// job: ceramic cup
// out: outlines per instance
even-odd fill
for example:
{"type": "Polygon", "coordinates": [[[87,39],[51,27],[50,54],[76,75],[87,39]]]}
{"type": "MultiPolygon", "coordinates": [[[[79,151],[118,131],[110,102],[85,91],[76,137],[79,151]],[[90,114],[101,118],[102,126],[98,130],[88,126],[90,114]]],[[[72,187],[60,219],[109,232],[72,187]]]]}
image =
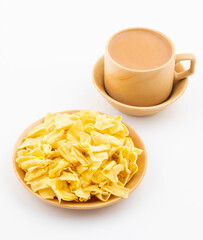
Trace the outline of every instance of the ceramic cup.
{"type": "Polygon", "coordinates": [[[164,101],[168,98],[172,91],[174,81],[178,81],[187,77],[193,74],[195,69],[195,64],[196,60],[194,55],[190,53],[175,54],[175,50],[174,45],[168,37],[161,33],[157,31],[149,29],[143,28],[134,28],[132,29],[127,29],[117,33],[111,37],[106,46],[105,56],[104,63],[104,82],[107,93],[113,98],[118,101],[129,105],[136,106],[153,106],[158,104],[164,101]],[[170,46],[172,51],[170,59],[164,64],[159,67],[147,70],[140,70],[130,69],[123,66],[116,62],[111,56],[109,50],[109,46],[112,40],[121,33],[137,29],[141,30],[148,31],[155,33],[166,40],[170,46]],[[175,72],[175,66],[179,61],[190,60],[190,68],[179,73],[175,72]]]}

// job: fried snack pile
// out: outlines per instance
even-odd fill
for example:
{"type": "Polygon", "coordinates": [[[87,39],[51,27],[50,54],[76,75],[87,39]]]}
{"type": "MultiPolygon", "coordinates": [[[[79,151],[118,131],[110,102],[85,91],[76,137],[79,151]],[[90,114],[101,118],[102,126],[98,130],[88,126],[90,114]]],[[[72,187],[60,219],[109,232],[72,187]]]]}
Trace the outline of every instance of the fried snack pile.
{"type": "Polygon", "coordinates": [[[73,114],[59,114],[53,115],[49,112],[46,116],[43,123],[37,126],[29,132],[21,146],[18,149],[16,161],[19,167],[25,171],[25,182],[30,185],[32,190],[39,193],[43,198],[48,199],[58,198],[58,200],[84,202],[90,199],[94,196],[102,201],[107,201],[111,195],[123,198],[128,197],[129,189],[125,187],[126,184],[138,170],[136,163],[137,158],[143,151],[135,147],[131,138],[127,137],[129,133],[127,128],[121,121],[121,116],[114,117],[96,112],[84,110],[73,114]]]}

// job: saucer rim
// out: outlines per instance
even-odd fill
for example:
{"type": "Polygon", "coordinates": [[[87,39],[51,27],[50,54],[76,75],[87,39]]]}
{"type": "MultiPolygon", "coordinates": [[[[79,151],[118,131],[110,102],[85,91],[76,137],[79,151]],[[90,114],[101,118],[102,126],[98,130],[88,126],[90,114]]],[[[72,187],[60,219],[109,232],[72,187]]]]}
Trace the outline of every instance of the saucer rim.
{"type": "MultiPolygon", "coordinates": [[[[184,85],[181,91],[177,96],[172,99],[171,100],[171,96],[173,96],[173,90],[172,93],[167,100],[159,104],[152,106],[146,106],[148,107],[142,106],[144,107],[138,106],[134,106],[123,103],[118,101],[113,98],[106,92],[105,87],[104,88],[105,91],[104,92],[100,90],[100,89],[98,86],[94,76],[96,71],[97,71],[97,67],[99,62],[102,61],[104,62],[104,55],[97,60],[97,61],[94,66],[92,76],[93,83],[99,93],[108,100],[112,102],[117,105],[119,105],[125,108],[127,108],[133,110],[152,110],[161,108],[169,106],[171,104],[181,97],[185,91],[187,87],[188,83],[188,77],[181,80],[179,81],[184,81],[184,85]]],[[[180,62],[179,65],[184,69],[182,70],[186,69],[184,67],[180,62]]],[[[104,83],[104,78],[103,81],[104,83]]]]}

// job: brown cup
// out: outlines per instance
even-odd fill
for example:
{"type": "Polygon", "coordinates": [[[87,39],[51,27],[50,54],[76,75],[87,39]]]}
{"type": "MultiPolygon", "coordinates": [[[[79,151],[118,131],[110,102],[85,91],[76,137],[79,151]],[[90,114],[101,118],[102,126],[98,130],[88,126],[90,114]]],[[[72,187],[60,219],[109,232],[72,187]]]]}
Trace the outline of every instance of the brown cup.
{"type": "Polygon", "coordinates": [[[173,86],[174,81],[178,81],[191,75],[194,73],[196,60],[194,55],[190,53],[178,54],[176,56],[174,46],[172,42],[168,37],[161,33],[157,31],[149,29],[143,28],[135,28],[131,29],[127,29],[113,35],[108,42],[106,47],[104,65],[104,82],[107,93],[113,98],[118,101],[129,105],[138,106],[153,106],[158,104],[162,102],[168,98],[171,93],[173,86]],[[169,61],[159,67],[147,70],[140,70],[130,69],[123,66],[116,62],[111,56],[109,52],[109,46],[112,40],[121,33],[137,29],[147,31],[153,32],[166,39],[168,43],[171,47],[172,51],[171,57],[169,61]],[[190,69],[177,73],[175,70],[175,66],[179,61],[190,60],[190,69]]]}

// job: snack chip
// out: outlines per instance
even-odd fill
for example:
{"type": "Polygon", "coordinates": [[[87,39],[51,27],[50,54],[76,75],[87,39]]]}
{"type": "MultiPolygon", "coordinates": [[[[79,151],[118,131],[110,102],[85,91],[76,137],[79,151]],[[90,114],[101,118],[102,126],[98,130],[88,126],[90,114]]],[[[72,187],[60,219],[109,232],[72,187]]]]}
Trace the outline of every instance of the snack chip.
{"type": "Polygon", "coordinates": [[[59,114],[53,115],[49,112],[44,119],[44,122],[31,130],[17,151],[17,157],[16,161],[19,167],[25,171],[25,181],[31,188],[34,192],[38,192],[41,197],[47,199],[51,199],[58,198],[58,201],[78,201],[83,202],[95,197],[102,201],[107,201],[111,195],[123,198],[128,198],[129,190],[125,186],[139,169],[136,163],[138,157],[143,151],[135,147],[133,141],[128,135],[129,133],[127,128],[122,122],[120,116],[114,117],[93,111],[84,110],[73,114],[59,114]]]}

